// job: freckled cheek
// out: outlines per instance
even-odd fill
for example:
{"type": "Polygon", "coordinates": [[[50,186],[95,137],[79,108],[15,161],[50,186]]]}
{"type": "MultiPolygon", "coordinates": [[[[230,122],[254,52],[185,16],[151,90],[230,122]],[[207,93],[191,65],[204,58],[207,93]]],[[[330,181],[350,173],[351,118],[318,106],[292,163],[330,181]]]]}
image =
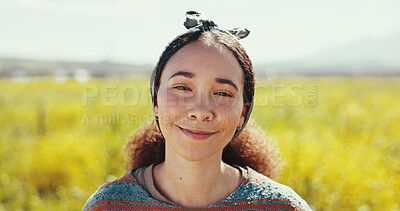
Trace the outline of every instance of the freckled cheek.
{"type": "Polygon", "coordinates": [[[189,101],[189,96],[182,96],[178,95],[172,91],[164,91],[161,93],[159,93],[158,98],[159,104],[160,102],[159,106],[170,107],[177,107],[189,106],[193,104],[194,103],[189,101]]]}
{"type": "Polygon", "coordinates": [[[227,125],[236,125],[237,123],[240,119],[241,111],[239,108],[240,107],[224,106],[217,106],[215,110],[216,116],[215,120],[220,124],[227,125]]]}
{"type": "Polygon", "coordinates": [[[180,111],[182,110],[171,107],[159,107],[159,123],[162,125],[171,125],[174,123],[178,122],[180,118],[185,117],[185,114],[180,111]]]}
{"type": "Polygon", "coordinates": [[[177,96],[173,94],[169,94],[167,92],[163,93],[159,93],[157,100],[158,104],[159,118],[160,123],[163,124],[170,124],[175,121],[179,120],[180,118],[185,116],[185,112],[184,114],[185,109],[183,109],[181,103],[178,101],[182,100],[177,96]]]}

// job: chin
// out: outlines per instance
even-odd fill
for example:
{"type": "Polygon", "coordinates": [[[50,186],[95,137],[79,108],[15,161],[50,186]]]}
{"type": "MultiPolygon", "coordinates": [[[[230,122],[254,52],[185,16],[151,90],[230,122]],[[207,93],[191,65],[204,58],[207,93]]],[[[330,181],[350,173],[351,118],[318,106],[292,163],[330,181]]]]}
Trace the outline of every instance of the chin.
{"type": "Polygon", "coordinates": [[[179,145],[181,146],[169,146],[173,148],[170,152],[167,153],[175,153],[180,157],[188,161],[196,162],[197,161],[202,161],[217,154],[221,154],[223,149],[222,148],[220,153],[219,150],[217,150],[215,146],[209,146],[209,144],[201,146],[195,143],[195,144],[191,143],[189,147],[189,144],[185,146],[179,145]]]}

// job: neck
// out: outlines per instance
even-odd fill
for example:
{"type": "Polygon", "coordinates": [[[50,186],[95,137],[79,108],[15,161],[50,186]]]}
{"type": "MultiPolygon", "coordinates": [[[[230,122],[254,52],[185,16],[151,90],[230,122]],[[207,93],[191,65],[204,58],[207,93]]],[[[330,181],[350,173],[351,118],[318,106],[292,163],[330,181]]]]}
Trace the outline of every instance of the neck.
{"type": "Polygon", "coordinates": [[[208,206],[224,199],[232,193],[240,184],[241,175],[238,170],[222,162],[221,158],[222,154],[209,157],[200,161],[190,161],[185,159],[174,153],[167,153],[164,162],[154,167],[153,177],[155,185],[160,192],[160,193],[173,202],[184,207],[191,207],[208,206]]]}

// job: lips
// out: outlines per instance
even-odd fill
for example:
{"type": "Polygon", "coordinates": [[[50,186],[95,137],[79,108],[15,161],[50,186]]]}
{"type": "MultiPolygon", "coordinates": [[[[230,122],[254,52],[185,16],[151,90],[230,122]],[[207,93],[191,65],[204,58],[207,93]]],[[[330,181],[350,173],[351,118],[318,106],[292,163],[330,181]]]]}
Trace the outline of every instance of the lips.
{"type": "Polygon", "coordinates": [[[188,129],[185,129],[178,126],[184,134],[194,139],[198,139],[201,140],[206,139],[218,132],[201,131],[188,129]]]}

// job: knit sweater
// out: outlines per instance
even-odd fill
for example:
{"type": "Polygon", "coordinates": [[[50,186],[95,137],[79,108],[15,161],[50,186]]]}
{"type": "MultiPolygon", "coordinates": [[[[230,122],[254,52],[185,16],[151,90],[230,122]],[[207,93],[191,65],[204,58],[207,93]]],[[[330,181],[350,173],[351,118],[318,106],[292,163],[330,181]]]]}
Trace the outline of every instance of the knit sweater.
{"type": "Polygon", "coordinates": [[[225,199],[219,202],[213,204],[207,207],[201,207],[191,208],[172,205],[155,199],[140,185],[133,175],[134,169],[114,181],[104,184],[89,198],[82,211],[118,210],[311,210],[307,203],[296,193],[290,187],[280,184],[257,172],[249,167],[245,167],[245,179],[235,191],[225,199]]]}

